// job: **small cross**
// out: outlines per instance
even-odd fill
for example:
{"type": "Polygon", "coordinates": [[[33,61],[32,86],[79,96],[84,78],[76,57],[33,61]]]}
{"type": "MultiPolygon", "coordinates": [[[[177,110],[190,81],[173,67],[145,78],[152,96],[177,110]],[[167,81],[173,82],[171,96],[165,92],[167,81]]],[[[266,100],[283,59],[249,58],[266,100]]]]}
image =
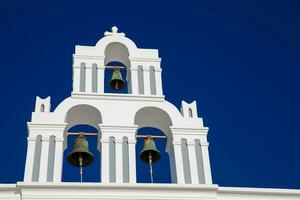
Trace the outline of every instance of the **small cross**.
{"type": "Polygon", "coordinates": [[[123,33],[118,33],[118,28],[115,26],[114,26],[110,29],[113,31],[109,32],[107,30],[104,34],[104,36],[119,36],[117,35],[121,36],[125,36],[125,34],[123,33]]]}

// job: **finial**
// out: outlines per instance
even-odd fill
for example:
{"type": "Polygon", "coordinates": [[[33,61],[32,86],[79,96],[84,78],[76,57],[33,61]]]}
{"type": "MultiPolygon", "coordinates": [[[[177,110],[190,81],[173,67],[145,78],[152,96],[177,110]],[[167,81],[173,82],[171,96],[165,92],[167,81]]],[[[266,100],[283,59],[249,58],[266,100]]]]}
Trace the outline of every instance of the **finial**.
{"type": "Polygon", "coordinates": [[[118,28],[115,26],[114,26],[110,29],[113,31],[109,32],[107,30],[104,34],[104,36],[125,36],[125,34],[123,33],[118,33],[118,28]]]}

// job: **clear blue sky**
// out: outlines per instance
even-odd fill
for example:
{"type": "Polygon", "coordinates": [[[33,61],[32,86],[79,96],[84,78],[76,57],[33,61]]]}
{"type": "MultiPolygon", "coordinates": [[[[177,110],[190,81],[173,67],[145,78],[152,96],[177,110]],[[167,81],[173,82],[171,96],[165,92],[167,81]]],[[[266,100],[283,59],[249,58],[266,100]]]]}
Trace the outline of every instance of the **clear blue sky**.
{"type": "Polygon", "coordinates": [[[22,180],[25,162],[27,129],[26,122],[30,120],[31,113],[34,109],[35,96],[47,97],[51,95],[53,108],[71,93],[72,57],[75,44],[94,45],[112,25],[116,25],[141,48],[158,48],[162,60],[164,93],[167,99],[179,108],[181,100],[198,101],[198,113],[203,117],[205,125],[210,127],[209,135],[211,164],[214,183],[225,186],[300,188],[300,161],[299,157],[300,147],[300,133],[299,129],[300,115],[300,75],[299,61],[300,45],[300,4],[296,1],[182,1],[105,1],[32,1],[1,0],[0,5],[0,53],[1,63],[0,84],[1,88],[0,109],[0,132],[2,139],[0,147],[1,156],[0,175],[0,182],[14,182],[22,180]]]}

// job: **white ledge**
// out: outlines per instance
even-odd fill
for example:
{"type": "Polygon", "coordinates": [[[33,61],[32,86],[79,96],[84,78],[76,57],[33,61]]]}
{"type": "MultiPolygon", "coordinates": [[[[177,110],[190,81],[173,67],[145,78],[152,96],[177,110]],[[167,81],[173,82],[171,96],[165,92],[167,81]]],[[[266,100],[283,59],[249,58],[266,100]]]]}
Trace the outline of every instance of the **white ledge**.
{"type": "Polygon", "coordinates": [[[151,101],[160,102],[164,101],[164,96],[152,95],[139,95],[127,94],[111,93],[107,93],[101,94],[95,93],[77,92],[72,92],[71,97],[75,99],[95,99],[110,100],[114,100],[133,101],[151,101]]]}

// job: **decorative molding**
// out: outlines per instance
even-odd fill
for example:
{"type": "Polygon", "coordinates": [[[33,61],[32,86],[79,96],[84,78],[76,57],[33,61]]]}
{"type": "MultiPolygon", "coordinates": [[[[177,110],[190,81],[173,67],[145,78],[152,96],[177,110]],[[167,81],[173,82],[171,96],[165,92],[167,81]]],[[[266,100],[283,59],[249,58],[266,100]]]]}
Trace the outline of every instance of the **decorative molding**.
{"type": "Polygon", "coordinates": [[[124,94],[106,93],[101,94],[95,93],[76,92],[72,92],[72,93],[71,97],[75,99],[100,99],[105,100],[128,101],[144,101],[159,102],[163,102],[164,100],[164,96],[152,95],[142,95],[124,94]]]}

